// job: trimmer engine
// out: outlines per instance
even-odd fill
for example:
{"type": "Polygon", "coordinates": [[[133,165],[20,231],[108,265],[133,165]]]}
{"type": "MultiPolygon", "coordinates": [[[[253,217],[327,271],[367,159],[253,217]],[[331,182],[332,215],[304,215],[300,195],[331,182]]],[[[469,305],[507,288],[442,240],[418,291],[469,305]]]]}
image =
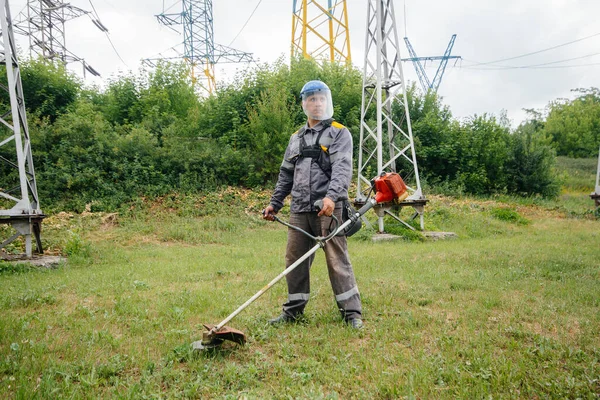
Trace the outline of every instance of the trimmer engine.
{"type": "Polygon", "coordinates": [[[409,194],[408,194],[406,185],[398,173],[382,173],[381,175],[373,180],[373,187],[376,193],[375,200],[378,204],[391,202],[398,203],[407,198],[409,194]]]}

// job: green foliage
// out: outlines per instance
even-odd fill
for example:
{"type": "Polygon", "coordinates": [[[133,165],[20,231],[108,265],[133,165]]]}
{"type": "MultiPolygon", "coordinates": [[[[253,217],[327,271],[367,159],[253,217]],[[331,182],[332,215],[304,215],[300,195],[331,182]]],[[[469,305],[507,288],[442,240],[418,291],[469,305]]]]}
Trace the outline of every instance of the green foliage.
{"type": "Polygon", "coordinates": [[[129,75],[120,76],[116,79],[109,79],[107,87],[101,98],[97,97],[96,102],[101,103],[101,109],[107,120],[116,125],[121,125],[139,122],[142,120],[140,100],[140,92],[142,88],[142,83],[135,76],[129,75]]]}
{"type": "Polygon", "coordinates": [[[484,115],[474,117],[468,120],[459,132],[458,140],[461,145],[459,150],[460,170],[458,174],[458,182],[463,184],[470,193],[477,194],[486,194],[505,191],[508,178],[504,171],[504,165],[507,159],[509,146],[509,131],[497,123],[495,117],[484,115]]]}
{"type": "Polygon", "coordinates": [[[61,204],[68,209],[83,210],[86,204],[97,201],[99,209],[114,207],[140,193],[156,194],[165,188],[164,178],[157,165],[161,160],[161,150],[156,144],[156,139],[149,133],[138,127],[120,137],[99,112],[94,110],[92,104],[81,100],[73,111],[58,118],[54,125],[49,125],[42,122],[32,127],[33,136],[32,147],[36,149],[38,187],[42,197],[53,200],[54,204],[61,204]]]}
{"type": "MultiPolygon", "coordinates": [[[[530,130],[534,123],[518,129],[515,135],[511,133],[503,115],[498,119],[492,115],[473,116],[461,122],[452,119],[451,112],[434,93],[421,94],[413,83],[407,90],[408,101],[419,167],[423,179],[428,185],[429,189],[437,193],[468,193],[475,194],[512,193],[527,195],[556,196],[558,188],[557,177],[554,171],[554,154],[548,143],[536,129],[530,130]]],[[[404,112],[398,108],[397,113],[404,112]]]]}
{"type": "Polygon", "coordinates": [[[421,232],[416,230],[412,230],[402,225],[395,220],[387,219],[385,226],[385,231],[390,234],[399,236],[404,240],[410,242],[421,242],[425,241],[425,238],[421,232]]]}
{"type": "Polygon", "coordinates": [[[492,216],[502,221],[510,222],[525,225],[529,224],[529,220],[523,217],[516,211],[506,207],[492,207],[489,212],[492,216]]]}
{"type": "Polygon", "coordinates": [[[16,263],[12,262],[0,261],[0,274],[9,274],[26,273],[31,271],[35,269],[34,267],[27,263],[16,263]]]}
{"type": "Polygon", "coordinates": [[[280,160],[289,140],[290,132],[294,131],[294,124],[291,118],[291,104],[287,91],[280,87],[274,87],[266,90],[260,94],[255,106],[249,110],[247,130],[253,162],[248,173],[248,184],[262,184],[274,180],[278,175],[281,162],[280,160]]]}
{"type": "Polygon", "coordinates": [[[562,99],[551,102],[548,107],[549,111],[543,129],[546,135],[550,137],[558,155],[572,157],[592,157],[597,155],[600,138],[600,92],[598,88],[593,87],[588,89],[574,89],[579,95],[573,100],[562,99]]]}
{"type": "Polygon", "coordinates": [[[89,243],[82,239],[80,235],[72,231],[69,231],[70,236],[68,240],[65,245],[64,251],[67,256],[74,256],[89,257],[91,253],[91,247],[89,243]]]}
{"type": "MultiPolygon", "coordinates": [[[[69,106],[75,102],[81,90],[81,82],[60,63],[52,63],[40,59],[36,60],[29,60],[20,64],[19,68],[21,73],[23,92],[26,107],[28,112],[41,118],[48,118],[52,121],[56,120],[58,116],[66,112],[69,106]]],[[[6,77],[5,72],[0,75],[6,77]]]]}
{"type": "Polygon", "coordinates": [[[431,91],[425,95],[420,95],[415,83],[407,89],[409,109],[418,157],[418,164],[426,178],[437,180],[455,180],[460,170],[460,153],[461,143],[457,139],[460,129],[458,122],[452,120],[452,116],[448,107],[442,105],[439,97],[431,91]]]}
{"type": "Polygon", "coordinates": [[[508,175],[507,188],[509,192],[524,195],[534,195],[538,194],[547,197],[556,197],[560,189],[556,172],[554,151],[541,131],[535,131],[535,122],[526,122],[518,127],[517,131],[512,135],[509,155],[506,166],[506,171],[508,175]]]}
{"type": "MultiPolygon", "coordinates": [[[[33,154],[44,208],[63,208],[82,211],[89,203],[97,210],[112,210],[140,196],[155,196],[176,191],[190,193],[208,191],[224,185],[252,187],[271,185],[278,175],[282,155],[290,137],[306,120],[300,104],[299,91],[307,80],[322,79],[332,90],[336,120],[347,126],[354,138],[355,163],[358,159],[362,78],[358,69],[335,63],[318,64],[313,61],[299,58],[286,65],[282,60],[243,71],[229,84],[221,85],[213,95],[199,98],[192,87],[187,64],[160,63],[155,70],[120,75],[110,79],[105,89],[93,88],[81,89],[78,82],[60,68],[36,62],[24,63],[23,72],[32,83],[27,90],[27,103],[37,110],[29,114],[33,154]]],[[[549,147],[552,137],[542,131],[549,123],[527,122],[512,135],[503,120],[490,115],[476,116],[461,122],[454,120],[448,107],[434,93],[422,94],[414,84],[409,86],[407,94],[421,177],[433,191],[478,194],[501,193],[553,196],[557,193],[557,178],[553,168],[555,156],[549,147]]],[[[18,174],[4,164],[0,169],[3,187],[14,186],[18,174]]],[[[407,128],[403,110],[395,104],[394,111],[403,127],[407,128]]],[[[580,101],[584,105],[594,104],[595,91],[580,101]]],[[[10,160],[10,151],[0,148],[0,155],[10,160]]],[[[374,109],[369,109],[366,118],[375,118],[374,109]]],[[[398,160],[398,169],[403,173],[403,160],[398,160]]]]}

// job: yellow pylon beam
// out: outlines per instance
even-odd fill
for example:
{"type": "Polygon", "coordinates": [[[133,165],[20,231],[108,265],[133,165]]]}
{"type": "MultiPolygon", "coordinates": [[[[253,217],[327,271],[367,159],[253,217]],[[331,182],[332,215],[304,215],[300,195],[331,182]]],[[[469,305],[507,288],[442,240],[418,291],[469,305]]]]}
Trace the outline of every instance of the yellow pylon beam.
{"type": "Polygon", "coordinates": [[[317,60],[326,60],[332,62],[340,62],[351,63],[350,39],[348,23],[348,17],[346,0],[295,0],[292,21],[292,33],[291,54],[293,58],[301,55],[305,58],[311,58],[317,60]]]}
{"type": "Polygon", "coordinates": [[[193,62],[190,59],[186,58],[186,60],[190,65],[191,75],[191,79],[193,87],[199,91],[203,95],[211,95],[215,92],[216,88],[216,83],[214,69],[214,64],[210,63],[208,59],[204,61],[203,65],[193,62]]]}

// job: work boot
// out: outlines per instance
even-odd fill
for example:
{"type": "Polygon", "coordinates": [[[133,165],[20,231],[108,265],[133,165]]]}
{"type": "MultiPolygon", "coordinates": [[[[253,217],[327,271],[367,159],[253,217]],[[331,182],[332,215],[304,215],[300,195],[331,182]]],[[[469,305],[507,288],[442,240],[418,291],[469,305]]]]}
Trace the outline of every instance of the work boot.
{"type": "Polygon", "coordinates": [[[268,320],[269,325],[278,325],[288,323],[294,323],[298,322],[298,321],[301,316],[301,314],[294,316],[285,313],[281,313],[279,316],[272,319],[268,320]]]}
{"type": "Polygon", "coordinates": [[[348,325],[354,329],[359,330],[363,328],[364,326],[362,319],[358,318],[352,318],[354,319],[349,319],[347,322],[348,325]]]}

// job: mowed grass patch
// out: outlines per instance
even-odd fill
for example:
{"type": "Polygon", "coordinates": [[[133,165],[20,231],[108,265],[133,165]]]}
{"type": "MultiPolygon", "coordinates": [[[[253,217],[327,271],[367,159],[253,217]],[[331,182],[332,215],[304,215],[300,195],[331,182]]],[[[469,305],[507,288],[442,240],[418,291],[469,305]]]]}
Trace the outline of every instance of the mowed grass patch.
{"type": "Polygon", "coordinates": [[[90,233],[78,228],[78,222],[64,228],[76,231],[90,252],[70,259],[68,264],[55,270],[13,269],[0,274],[4,290],[0,295],[0,390],[6,397],[79,398],[448,398],[595,398],[600,392],[600,339],[597,334],[600,323],[599,221],[569,217],[561,211],[531,212],[537,206],[440,197],[432,200],[425,223],[432,229],[457,232],[459,239],[433,242],[406,241],[379,243],[351,238],[348,245],[363,300],[366,329],[356,333],[342,323],[334,302],[322,252],[318,253],[311,274],[311,296],[304,323],[276,328],[267,325],[265,320],[278,314],[287,294],[282,281],[229,323],[249,335],[246,347],[227,345],[219,352],[196,355],[188,344],[201,338],[204,323],[218,323],[283,270],[286,232],[281,225],[263,222],[253,213],[236,212],[222,217],[210,216],[190,218],[161,214],[150,217],[123,218],[114,225],[94,224],[90,233]],[[512,210],[498,218],[492,210],[499,208],[512,210]],[[520,224],[515,213],[531,222],[520,224]]]}

